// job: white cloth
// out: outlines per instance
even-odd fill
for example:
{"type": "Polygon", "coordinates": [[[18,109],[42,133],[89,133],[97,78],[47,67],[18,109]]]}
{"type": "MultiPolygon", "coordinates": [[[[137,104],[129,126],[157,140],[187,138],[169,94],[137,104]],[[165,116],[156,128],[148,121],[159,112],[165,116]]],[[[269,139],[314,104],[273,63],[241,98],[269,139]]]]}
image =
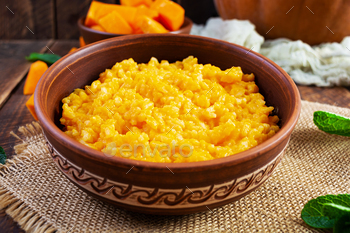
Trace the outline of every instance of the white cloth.
{"type": "Polygon", "coordinates": [[[210,18],[205,26],[194,25],[191,34],[205,36],[223,40],[244,46],[249,49],[258,52],[274,61],[286,71],[291,76],[293,80],[299,84],[307,85],[326,86],[350,86],[350,37],[345,37],[341,43],[326,43],[311,47],[311,46],[301,41],[292,41],[288,39],[280,39],[265,41],[255,30],[255,26],[246,20],[223,20],[220,18],[210,18]]]}
{"type": "Polygon", "coordinates": [[[210,18],[205,26],[197,25],[194,24],[191,31],[191,34],[214,38],[223,40],[243,46],[257,52],[259,51],[261,46],[265,39],[255,31],[255,26],[247,20],[235,20],[237,19],[229,20],[223,20],[220,18],[210,18]]]}
{"type": "Polygon", "coordinates": [[[278,39],[265,42],[262,46],[260,53],[274,61],[286,71],[293,79],[297,83],[305,85],[330,86],[350,86],[350,49],[350,37],[345,37],[341,43],[326,43],[313,47],[299,40],[297,41],[293,41],[285,39],[278,39]]]}

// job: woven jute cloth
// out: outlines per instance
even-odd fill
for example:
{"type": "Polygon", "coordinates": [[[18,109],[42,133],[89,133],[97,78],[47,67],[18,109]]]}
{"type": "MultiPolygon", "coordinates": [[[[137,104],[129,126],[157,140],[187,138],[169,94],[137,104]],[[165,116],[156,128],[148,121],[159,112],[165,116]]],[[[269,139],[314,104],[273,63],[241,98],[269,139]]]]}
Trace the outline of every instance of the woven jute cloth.
{"type": "Polygon", "coordinates": [[[21,127],[14,135],[21,141],[15,148],[17,155],[5,165],[0,168],[0,206],[25,230],[31,232],[161,232],[322,232],[319,230],[310,228],[303,222],[300,216],[301,210],[307,201],[320,195],[350,193],[350,139],[342,136],[330,135],[319,130],[313,123],[313,112],[317,110],[329,111],[350,117],[350,109],[303,101],[300,118],[294,131],[282,162],[278,165],[273,174],[261,187],[238,201],[210,211],[195,214],[180,216],[158,216],[135,213],[124,210],[105,203],[86,194],[70,182],[56,167],[50,156],[39,124],[35,122],[29,125],[21,127]]]}

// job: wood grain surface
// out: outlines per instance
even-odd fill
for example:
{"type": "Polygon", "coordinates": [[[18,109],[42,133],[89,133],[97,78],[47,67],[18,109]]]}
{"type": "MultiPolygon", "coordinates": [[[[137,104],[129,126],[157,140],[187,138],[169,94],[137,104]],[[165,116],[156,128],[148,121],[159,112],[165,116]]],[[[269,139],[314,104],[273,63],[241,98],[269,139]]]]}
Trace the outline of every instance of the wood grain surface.
{"type": "MultiPolygon", "coordinates": [[[[79,18],[87,13],[91,0],[82,0],[78,1],[64,0],[23,0],[19,1],[7,0],[0,0],[0,39],[73,39],[77,39],[79,36],[79,32],[77,26],[77,21],[79,18]]],[[[113,3],[119,4],[119,0],[99,0],[100,2],[113,3]]]]}
{"type": "MultiPolygon", "coordinates": [[[[32,122],[34,120],[26,108],[24,104],[29,97],[22,94],[23,93],[24,79],[25,73],[23,73],[21,78],[22,80],[19,85],[16,86],[10,95],[8,100],[0,110],[0,124],[1,128],[0,135],[1,140],[0,144],[5,150],[8,155],[14,155],[13,147],[18,141],[13,137],[8,134],[12,131],[16,131],[19,126],[32,122]]],[[[343,87],[324,88],[308,86],[298,86],[302,99],[307,101],[324,103],[337,106],[350,108],[350,91],[343,87]]],[[[7,215],[3,210],[0,210],[0,233],[15,232],[23,232],[13,220],[12,218],[7,215]]],[[[78,47],[78,41],[75,40],[71,41],[57,41],[48,47],[55,53],[60,55],[64,55],[69,51],[71,47],[78,47]]],[[[32,42],[28,41],[21,42],[19,41],[17,46],[11,48],[16,48],[15,51],[9,52],[8,50],[8,54],[15,54],[23,48],[32,42]]],[[[3,67],[9,67],[13,70],[17,69],[16,67],[11,65],[10,60],[4,59],[0,63],[3,67]]],[[[21,76],[16,70],[16,72],[9,73],[7,78],[12,78],[12,75],[21,76]]],[[[13,43],[1,41],[1,46],[7,46],[6,43],[11,44],[13,43]]],[[[2,78],[4,74],[1,74],[0,78],[2,78]]],[[[27,63],[24,59],[22,62],[27,63]]],[[[0,54],[3,52],[1,48],[0,54]]]]}
{"type": "MultiPolygon", "coordinates": [[[[57,24],[56,22],[57,28],[57,39],[76,39],[79,37],[79,33],[77,25],[77,22],[79,18],[87,14],[91,1],[92,0],[82,0],[78,1],[66,0],[56,0],[57,24]]],[[[99,0],[100,2],[111,3],[116,3],[116,0],[99,0]]]]}
{"type": "Polygon", "coordinates": [[[4,210],[0,210],[0,231],[3,233],[21,233],[25,232],[24,230],[20,228],[18,224],[8,215],[6,213],[4,210]]]}
{"type": "Polygon", "coordinates": [[[16,86],[22,79],[27,72],[31,63],[26,61],[25,56],[27,56],[33,52],[42,52],[46,51],[46,46],[50,46],[52,41],[45,40],[43,41],[0,41],[0,69],[1,71],[0,82],[2,85],[0,87],[0,109],[7,99],[12,91],[16,86]]]}
{"type": "Polygon", "coordinates": [[[312,102],[326,103],[334,106],[350,108],[350,93],[349,88],[339,87],[320,87],[302,86],[298,86],[299,91],[302,99],[305,100],[312,102]]]}
{"type": "Polygon", "coordinates": [[[1,24],[0,37],[2,39],[46,39],[55,38],[55,33],[54,28],[55,20],[53,12],[54,10],[54,1],[42,0],[23,0],[19,1],[7,0],[0,0],[0,20],[1,24]]]}

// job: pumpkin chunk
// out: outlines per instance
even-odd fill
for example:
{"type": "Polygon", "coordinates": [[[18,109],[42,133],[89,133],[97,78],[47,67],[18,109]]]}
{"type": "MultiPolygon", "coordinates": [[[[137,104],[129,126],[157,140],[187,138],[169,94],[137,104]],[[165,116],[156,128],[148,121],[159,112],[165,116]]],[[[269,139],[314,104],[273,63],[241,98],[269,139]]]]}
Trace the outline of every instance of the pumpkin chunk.
{"type": "Polygon", "coordinates": [[[96,15],[98,10],[99,12],[103,5],[102,5],[103,3],[96,1],[92,1],[89,8],[84,24],[89,27],[94,26],[92,25],[97,25],[97,22],[98,20],[96,15]]]}
{"type": "Polygon", "coordinates": [[[74,51],[78,49],[76,47],[72,47],[68,53],[74,52],[74,51]]]}
{"type": "Polygon", "coordinates": [[[130,34],[134,31],[133,30],[129,24],[126,21],[118,12],[114,11],[113,11],[99,20],[99,25],[106,31],[111,33],[122,34],[130,34]]]}
{"type": "Polygon", "coordinates": [[[146,5],[141,5],[137,7],[137,9],[135,19],[140,16],[145,15],[155,20],[157,20],[159,16],[159,14],[157,10],[151,9],[146,6],[146,5]]]}
{"type": "Polygon", "coordinates": [[[92,1],[88,12],[85,21],[85,25],[89,27],[99,24],[100,19],[114,11],[115,11],[121,15],[127,23],[132,23],[135,17],[136,11],[137,9],[134,7],[124,6],[115,4],[111,4],[103,3],[96,1],[92,1]]]}
{"type": "Polygon", "coordinates": [[[33,93],[26,103],[26,106],[36,121],[37,120],[38,120],[35,110],[34,105],[34,95],[33,93]]]}
{"type": "Polygon", "coordinates": [[[98,25],[91,26],[91,30],[92,29],[99,31],[105,32],[105,30],[99,25],[98,25]]]}
{"type": "Polygon", "coordinates": [[[140,23],[140,28],[143,32],[144,33],[165,33],[170,32],[165,28],[158,22],[154,20],[147,16],[143,15],[141,20],[140,23]]]}
{"type": "Polygon", "coordinates": [[[81,36],[79,37],[79,41],[80,47],[82,47],[86,45],[86,44],[83,37],[81,36]]]}
{"type": "Polygon", "coordinates": [[[182,25],[184,21],[185,10],[178,4],[169,0],[155,0],[157,1],[153,2],[150,8],[153,9],[157,10],[159,13],[160,22],[169,30],[172,31],[178,30],[182,25]]]}
{"type": "Polygon", "coordinates": [[[24,95],[33,94],[36,86],[41,77],[48,68],[47,64],[44,62],[39,60],[34,62],[33,62],[30,67],[27,77],[24,87],[23,92],[24,95]]]}
{"type": "Polygon", "coordinates": [[[134,30],[134,33],[137,34],[141,31],[140,28],[140,24],[142,20],[144,15],[149,17],[157,21],[158,21],[159,15],[158,11],[151,9],[144,5],[141,5],[137,7],[137,10],[136,15],[134,21],[131,25],[134,30]]]}
{"type": "Polygon", "coordinates": [[[148,6],[148,7],[152,4],[153,0],[120,0],[121,5],[129,6],[133,6],[134,7],[142,5],[142,4],[148,6]]]}

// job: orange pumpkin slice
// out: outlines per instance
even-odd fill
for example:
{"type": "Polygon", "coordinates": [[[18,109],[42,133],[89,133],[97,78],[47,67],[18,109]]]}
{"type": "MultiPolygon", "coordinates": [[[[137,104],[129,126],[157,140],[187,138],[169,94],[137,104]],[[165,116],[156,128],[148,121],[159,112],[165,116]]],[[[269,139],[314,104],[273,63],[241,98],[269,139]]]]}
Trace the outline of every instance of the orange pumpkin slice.
{"type": "Polygon", "coordinates": [[[79,41],[80,47],[82,47],[86,45],[86,44],[83,37],[81,36],[79,37],[79,41]]]}
{"type": "Polygon", "coordinates": [[[133,33],[133,29],[131,27],[126,21],[118,12],[114,11],[113,11],[99,20],[99,24],[106,32],[120,34],[129,34],[133,33]]]}
{"type": "Polygon", "coordinates": [[[134,33],[140,32],[140,24],[142,19],[144,15],[149,17],[157,21],[158,21],[159,17],[159,14],[157,10],[151,9],[144,5],[141,5],[137,7],[137,10],[135,18],[133,23],[129,25],[134,29],[134,33]]]}
{"type": "Polygon", "coordinates": [[[120,0],[121,5],[130,6],[137,7],[135,6],[145,5],[149,7],[152,4],[153,0],[120,0]]]}
{"type": "Polygon", "coordinates": [[[128,23],[132,23],[135,17],[136,12],[137,10],[135,7],[123,6],[115,4],[111,4],[103,3],[96,1],[92,1],[88,12],[85,21],[85,26],[91,27],[91,26],[99,24],[99,19],[100,19],[105,16],[114,11],[118,12],[128,23]]]}
{"type": "Polygon", "coordinates": [[[140,23],[140,28],[143,32],[144,33],[165,33],[169,32],[166,28],[162,27],[164,26],[158,22],[147,16],[143,15],[141,20],[140,23]]]}
{"type": "Polygon", "coordinates": [[[91,30],[92,29],[99,31],[105,32],[105,30],[99,25],[98,25],[91,26],[91,30]]]}
{"type": "Polygon", "coordinates": [[[153,9],[157,10],[159,12],[160,22],[169,30],[174,31],[180,29],[184,21],[185,14],[185,10],[178,4],[172,1],[168,0],[156,0],[151,6],[150,8],[153,9]]]}
{"type": "Polygon", "coordinates": [[[34,105],[34,95],[33,93],[31,97],[30,97],[26,103],[26,106],[36,121],[37,120],[38,120],[35,110],[34,105]]]}
{"type": "Polygon", "coordinates": [[[24,95],[33,94],[36,86],[41,77],[48,68],[47,64],[44,62],[39,60],[34,62],[33,62],[30,67],[27,77],[24,87],[23,92],[24,95]]]}
{"type": "Polygon", "coordinates": [[[74,51],[78,49],[76,47],[72,47],[68,53],[74,52],[74,51]]]}

